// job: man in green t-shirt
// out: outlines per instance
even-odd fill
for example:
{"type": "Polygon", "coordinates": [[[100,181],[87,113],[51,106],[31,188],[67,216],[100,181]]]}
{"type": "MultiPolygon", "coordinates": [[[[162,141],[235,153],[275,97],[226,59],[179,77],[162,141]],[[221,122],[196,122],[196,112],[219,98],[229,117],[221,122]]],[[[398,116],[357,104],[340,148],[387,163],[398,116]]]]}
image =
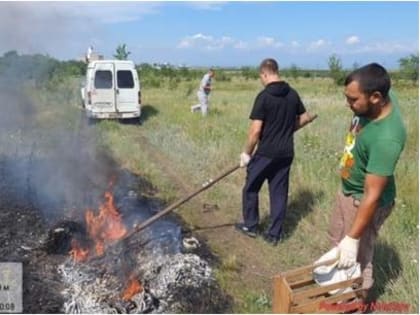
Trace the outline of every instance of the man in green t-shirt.
{"type": "Polygon", "coordinates": [[[357,69],[347,76],[345,83],[345,94],[349,107],[354,113],[346,140],[344,153],[340,161],[340,168],[342,183],[342,188],[337,196],[336,207],[332,214],[328,235],[334,246],[338,247],[339,257],[338,268],[348,268],[359,262],[363,277],[363,285],[365,296],[373,284],[373,268],[372,264],[374,245],[379,229],[392,210],[396,193],[394,178],[393,174],[406,140],[406,132],[395,95],[389,91],[391,85],[390,78],[386,70],[380,64],[372,63],[357,69]]]}

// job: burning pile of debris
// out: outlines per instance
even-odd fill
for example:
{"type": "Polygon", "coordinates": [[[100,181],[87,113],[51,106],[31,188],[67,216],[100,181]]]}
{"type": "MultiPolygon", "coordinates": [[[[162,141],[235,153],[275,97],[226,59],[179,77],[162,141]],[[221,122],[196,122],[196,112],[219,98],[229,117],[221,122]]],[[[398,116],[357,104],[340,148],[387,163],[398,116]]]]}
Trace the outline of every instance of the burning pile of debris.
{"type": "MultiPolygon", "coordinates": [[[[136,277],[130,278],[125,285],[121,283],[118,276],[95,266],[83,265],[76,265],[69,260],[58,268],[68,288],[62,292],[65,300],[64,309],[65,313],[186,313],[195,312],[195,309],[199,309],[203,312],[212,312],[208,304],[213,302],[207,299],[216,294],[210,290],[218,290],[208,264],[194,254],[178,254],[153,257],[144,265],[139,258],[139,266],[137,270],[142,276],[142,284],[136,277]],[[198,292],[193,296],[189,295],[194,291],[198,292]],[[195,297],[200,299],[194,302],[195,297]]],[[[223,304],[216,308],[224,308],[223,304]]]]}
{"type": "Polygon", "coordinates": [[[208,263],[195,254],[191,253],[191,249],[200,245],[194,238],[183,239],[180,227],[168,219],[157,222],[134,237],[124,238],[131,228],[135,227],[144,218],[129,210],[138,208],[138,201],[131,192],[123,201],[126,216],[121,215],[116,205],[112,194],[107,192],[97,214],[92,210],[86,210],[85,224],[68,221],[61,222],[50,231],[47,242],[47,250],[51,253],[69,254],[68,258],[58,268],[65,287],[62,293],[64,300],[63,312],[68,313],[196,313],[223,311],[227,304],[218,287],[208,263]],[[130,222],[131,226],[125,222],[130,222]]]}

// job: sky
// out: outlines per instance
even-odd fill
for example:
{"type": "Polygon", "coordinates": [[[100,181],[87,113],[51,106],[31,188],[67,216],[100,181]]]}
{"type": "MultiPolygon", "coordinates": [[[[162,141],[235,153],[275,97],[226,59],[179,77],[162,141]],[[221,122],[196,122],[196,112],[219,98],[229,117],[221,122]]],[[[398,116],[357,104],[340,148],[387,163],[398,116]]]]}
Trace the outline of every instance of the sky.
{"type": "Polygon", "coordinates": [[[0,2],[0,55],[11,50],[17,50],[19,54],[47,54],[60,60],[79,59],[85,54],[89,45],[106,58],[112,58],[118,45],[126,44],[132,60],[136,63],[169,63],[175,65],[225,67],[257,66],[263,58],[270,57],[277,59],[281,67],[297,66],[301,68],[328,69],[328,58],[335,53],[347,68],[356,64],[361,65],[375,61],[391,69],[398,68],[398,60],[411,54],[417,54],[419,50],[419,7],[417,1],[401,2],[378,1],[372,2],[357,1],[347,2],[338,1],[318,2],[288,1],[260,2],[221,2],[174,2],[138,2],[134,1],[120,2],[97,1],[93,2],[0,2]]]}

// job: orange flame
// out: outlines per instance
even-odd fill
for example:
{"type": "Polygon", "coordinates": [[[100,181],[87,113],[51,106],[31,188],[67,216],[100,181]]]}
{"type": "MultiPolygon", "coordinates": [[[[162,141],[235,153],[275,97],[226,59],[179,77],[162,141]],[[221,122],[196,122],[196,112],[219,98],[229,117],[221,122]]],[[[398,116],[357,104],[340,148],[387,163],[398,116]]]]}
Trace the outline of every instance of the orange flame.
{"type": "MultiPolygon", "coordinates": [[[[99,213],[95,215],[94,211],[89,209],[86,211],[85,218],[87,227],[87,231],[90,237],[95,242],[95,252],[97,256],[103,255],[105,250],[105,245],[109,242],[116,241],[126,236],[127,230],[123,223],[119,212],[114,203],[114,198],[111,192],[106,192],[104,196],[106,200],[99,207],[99,213]]],[[[77,243],[72,241],[72,249],[70,252],[71,256],[77,261],[83,261],[89,256],[89,249],[82,249],[77,243]]]]}
{"type": "Polygon", "coordinates": [[[120,214],[114,203],[113,195],[109,192],[105,192],[105,201],[99,208],[99,214],[95,215],[92,210],[87,210],[85,218],[86,220],[88,232],[90,236],[95,242],[96,254],[100,256],[104,253],[105,243],[109,241],[113,241],[118,240],[125,236],[127,232],[126,228],[122,222],[120,214]]]}
{"type": "MultiPolygon", "coordinates": [[[[99,207],[99,213],[96,215],[93,210],[87,209],[85,216],[87,231],[90,237],[95,242],[95,251],[96,255],[100,256],[104,254],[105,248],[108,242],[116,241],[122,238],[127,234],[127,230],[123,223],[119,212],[115,205],[112,193],[106,192],[104,196],[106,200],[99,207]]],[[[129,279],[126,287],[122,294],[122,298],[125,302],[131,300],[134,295],[143,291],[144,289],[141,283],[132,275],[129,279]]],[[[71,247],[70,254],[75,261],[80,262],[85,261],[89,256],[90,252],[90,248],[82,248],[74,238],[71,243],[71,247]]],[[[114,178],[109,184],[112,187],[114,178]]]]}
{"type": "Polygon", "coordinates": [[[131,276],[127,286],[122,295],[122,299],[125,301],[131,300],[131,299],[134,295],[143,291],[143,287],[139,281],[133,276],[131,276]]]}
{"type": "Polygon", "coordinates": [[[85,249],[80,246],[76,240],[72,239],[71,244],[72,249],[70,250],[70,254],[73,259],[78,262],[81,262],[86,260],[89,254],[89,249],[85,249]]]}

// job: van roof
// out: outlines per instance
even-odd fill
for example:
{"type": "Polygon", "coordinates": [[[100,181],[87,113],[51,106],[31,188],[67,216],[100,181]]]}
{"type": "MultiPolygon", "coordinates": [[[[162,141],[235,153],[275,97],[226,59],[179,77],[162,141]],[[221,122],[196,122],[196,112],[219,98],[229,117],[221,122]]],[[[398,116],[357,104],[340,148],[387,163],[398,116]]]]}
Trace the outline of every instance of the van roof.
{"type": "Polygon", "coordinates": [[[107,60],[96,60],[89,62],[89,65],[98,64],[107,63],[124,64],[129,64],[134,66],[134,62],[130,60],[123,60],[113,59],[109,59],[107,60]]]}

